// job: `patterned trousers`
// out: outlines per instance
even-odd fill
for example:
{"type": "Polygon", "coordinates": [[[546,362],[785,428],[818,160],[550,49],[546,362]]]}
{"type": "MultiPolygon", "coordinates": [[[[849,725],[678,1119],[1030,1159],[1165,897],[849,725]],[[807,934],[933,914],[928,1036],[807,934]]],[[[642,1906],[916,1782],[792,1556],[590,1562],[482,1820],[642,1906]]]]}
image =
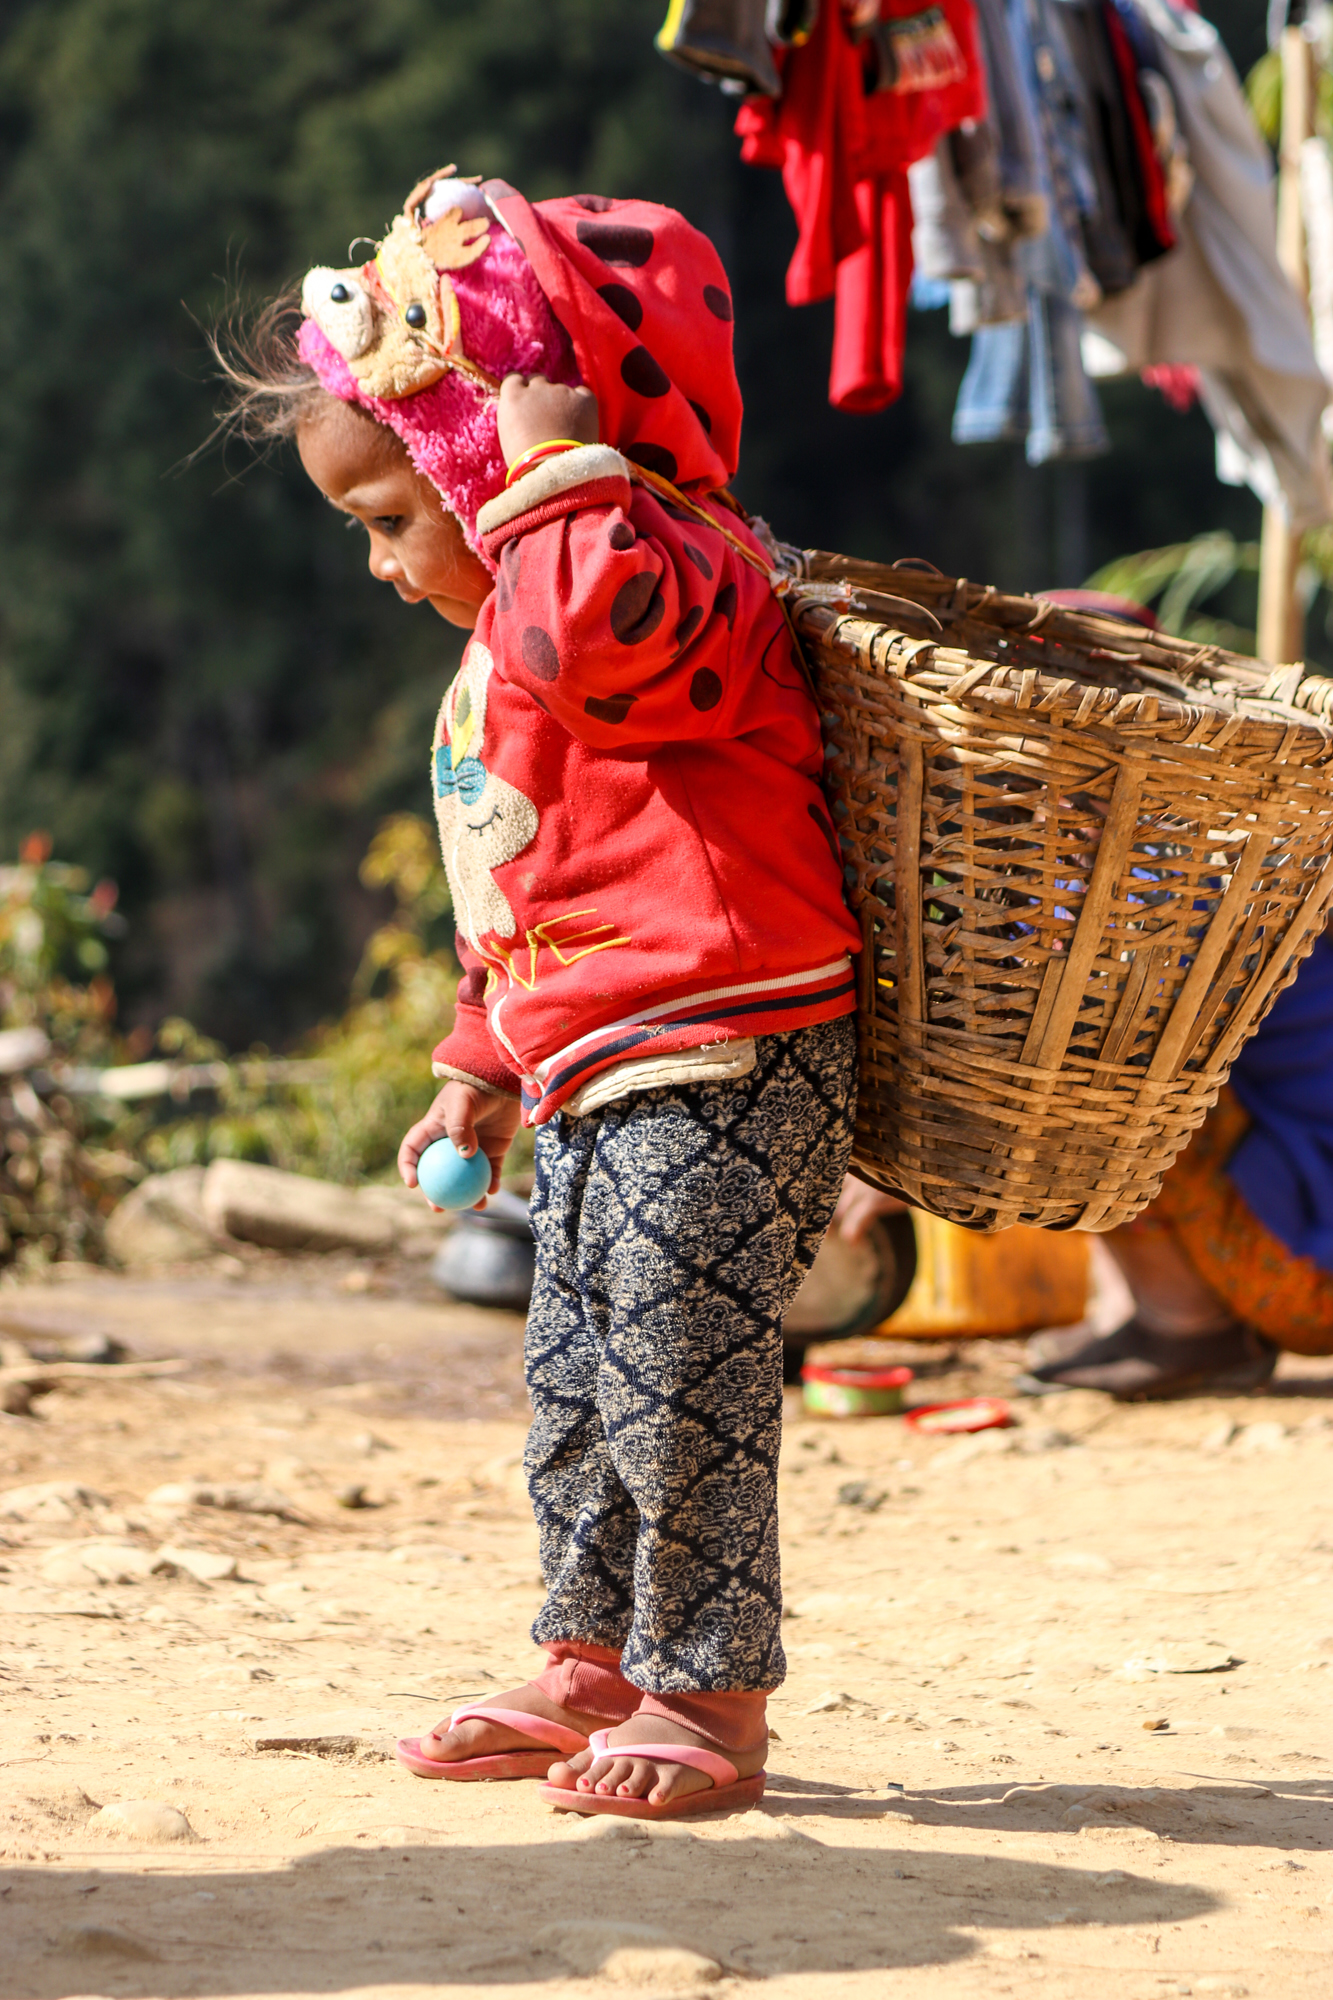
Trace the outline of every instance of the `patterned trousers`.
{"type": "Polygon", "coordinates": [[[532,1630],[538,1645],[572,1639],[623,1648],[622,1672],[648,1693],[772,1690],[784,1678],[776,1494],[782,1406],[782,1317],[812,1263],[835,1205],[849,1157],[856,1085],[855,1021],[844,1019],[757,1039],[757,1067],[743,1078],[642,1092],[585,1117],[556,1119],[538,1129],[533,1213],[538,1268],[526,1335],[526,1377],[534,1414],[525,1460],[549,1596],[532,1630]]]}

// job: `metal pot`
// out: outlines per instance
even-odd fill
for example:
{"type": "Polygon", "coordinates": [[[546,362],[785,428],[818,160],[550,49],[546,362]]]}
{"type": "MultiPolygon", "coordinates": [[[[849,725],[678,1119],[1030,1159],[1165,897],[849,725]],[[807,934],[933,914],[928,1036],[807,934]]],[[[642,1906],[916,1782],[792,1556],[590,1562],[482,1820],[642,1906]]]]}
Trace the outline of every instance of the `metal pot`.
{"type": "Polygon", "coordinates": [[[462,1302],[527,1312],[535,1277],[535,1244],[526,1200],[506,1190],[490,1197],[486,1209],[462,1211],[431,1264],[431,1276],[440,1287],[462,1302]]]}
{"type": "Polygon", "coordinates": [[[911,1215],[904,1213],[876,1218],[860,1243],[850,1244],[834,1229],[825,1236],[812,1267],[785,1318],[783,1332],[790,1376],[792,1364],[810,1343],[855,1337],[882,1323],[906,1297],[916,1270],[916,1244],[911,1215]]]}

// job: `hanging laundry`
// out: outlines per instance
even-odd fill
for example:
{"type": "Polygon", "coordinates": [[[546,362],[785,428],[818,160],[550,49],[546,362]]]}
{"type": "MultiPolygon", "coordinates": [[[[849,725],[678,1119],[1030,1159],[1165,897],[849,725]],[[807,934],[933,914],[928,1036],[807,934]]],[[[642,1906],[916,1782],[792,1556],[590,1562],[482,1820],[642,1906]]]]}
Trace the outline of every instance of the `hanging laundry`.
{"type": "Polygon", "coordinates": [[[987,191],[971,157],[978,142],[993,138],[988,123],[941,137],[931,155],[909,168],[908,181],[913,214],[914,302],[920,303],[926,287],[941,286],[940,304],[948,301],[950,332],[966,335],[982,324],[1000,324],[1026,316],[1026,287],[1013,259],[1014,222],[1001,201],[987,191]]]}
{"type": "Polygon", "coordinates": [[[1090,266],[1105,295],[1113,295],[1131,285],[1140,267],[1171,250],[1175,241],[1166,210],[1162,170],[1152,147],[1147,115],[1127,37],[1110,0],[1059,0],[1059,13],[1081,86],[1083,119],[1095,186],[1095,204],[1081,220],[1090,266]]]}
{"type": "Polygon", "coordinates": [[[777,96],[782,88],[772,48],[807,39],[819,0],[672,0],[666,20],[654,41],[658,49],[680,65],[734,93],[755,92],[777,96]]]}
{"type": "MultiPolygon", "coordinates": [[[[1299,166],[1301,210],[1304,227],[1309,274],[1310,308],[1316,357],[1325,379],[1333,384],[1333,165],[1327,141],[1314,135],[1302,143],[1299,166]]],[[[1325,437],[1333,441],[1333,403],[1323,411],[1322,426],[1325,437]]]]}
{"type": "Polygon", "coordinates": [[[1006,24],[1020,82],[1028,95],[1038,139],[1037,164],[1048,224],[1040,235],[1015,241],[1010,254],[1023,290],[1023,315],[1006,323],[978,323],[955,411],[952,434],[957,443],[978,443],[1023,438],[1029,463],[1096,456],[1110,448],[1100,405],[1081,360],[1082,309],[1099,301],[1103,290],[1091,268],[1084,221],[1098,211],[1098,190],[1087,127],[1087,101],[1065,32],[1064,10],[1053,0],[1007,0],[1006,24]]]}
{"type": "Polygon", "coordinates": [[[840,0],[825,0],[808,41],[776,55],[782,79],[782,99],[750,98],[735,122],[747,163],[780,168],[800,234],[787,274],[787,299],[793,306],[835,296],[835,335],[829,394],[834,407],[854,412],[881,409],[901,393],[907,298],[912,272],[912,214],[906,169],[929,153],[942,134],[987,112],[972,0],[948,0],[924,9],[909,0],[884,0],[863,39],[855,41],[840,0]]]}
{"type": "Polygon", "coordinates": [[[951,332],[968,333],[981,325],[1004,323],[1026,316],[1026,284],[1012,252],[1018,241],[1043,234],[1049,225],[1049,205],[1043,190],[1034,105],[1019,73],[1002,0],[977,0],[979,39],[987,87],[988,110],[985,119],[963,125],[940,139],[931,154],[908,169],[914,219],[913,250],[918,274],[948,286],[951,332]]]}
{"type": "Polygon", "coordinates": [[[1170,91],[1193,177],[1174,175],[1188,196],[1173,218],[1178,248],[1144,268],[1129,291],[1103,301],[1090,315],[1083,356],[1092,375],[1105,376],[1163,366],[1198,369],[1199,396],[1217,434],[1217,476],[1228,484],[1248,484],[1265,503],[1280,507],[1293,528],[1303,529],[1333,517],[1333,491],[1320,422],[1330,393],[1317,361],[1306,311],[1278,263],[1272,162],[1216,30],[1203,18],[1158,0],[1116,0],[1141,68],[1153,68],[1170,91]]]}

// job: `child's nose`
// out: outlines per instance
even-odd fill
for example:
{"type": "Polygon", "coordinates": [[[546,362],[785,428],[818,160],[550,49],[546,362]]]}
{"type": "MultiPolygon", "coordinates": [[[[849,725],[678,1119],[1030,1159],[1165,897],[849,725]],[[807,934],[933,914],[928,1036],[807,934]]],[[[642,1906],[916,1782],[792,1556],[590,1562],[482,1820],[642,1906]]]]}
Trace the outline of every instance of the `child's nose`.
{"type": "Polygon", "coordinates": [[[405,580],[405,573],[399,560],[387,549],[372,542],[368,559],[371,574],[378,580],[390,583],[397,583],[405,580]]]}

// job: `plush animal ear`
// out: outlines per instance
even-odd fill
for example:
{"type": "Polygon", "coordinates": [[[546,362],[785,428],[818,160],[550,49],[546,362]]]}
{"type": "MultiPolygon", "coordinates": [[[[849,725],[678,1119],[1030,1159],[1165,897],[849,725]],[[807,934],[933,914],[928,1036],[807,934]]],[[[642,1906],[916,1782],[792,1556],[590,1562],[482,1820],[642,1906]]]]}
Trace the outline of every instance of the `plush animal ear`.
{"type": "Polygon", "coordinates": [[[484,253],[489,237],[489,221],[487,216],[467,217],[459,207],[447,208],[436,220],[425,223],[421,230],[421,241],[437,270],[457,270],[471,264],[484,253]]]}
{"type": "Polygon", "coordinates": [[[421,242],[438,270],[461,269],[482,254],[489,234],[489,211],[479,188],[479,177],[458,177],[452,165],[420,181],[410,194],[403,210],[405,219],[419,232],[421,242]]]}
{"type": "Polygon", "coordinates": [[[409,221],[418,222],[422,219],[418,211],[423,207],[436,183],[442,180],[452,180],[456,174],[456,167],[452,164],[427,175],[415,185],[404,203],[403,214],[409,221]]]}

